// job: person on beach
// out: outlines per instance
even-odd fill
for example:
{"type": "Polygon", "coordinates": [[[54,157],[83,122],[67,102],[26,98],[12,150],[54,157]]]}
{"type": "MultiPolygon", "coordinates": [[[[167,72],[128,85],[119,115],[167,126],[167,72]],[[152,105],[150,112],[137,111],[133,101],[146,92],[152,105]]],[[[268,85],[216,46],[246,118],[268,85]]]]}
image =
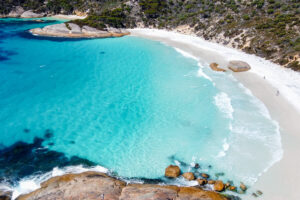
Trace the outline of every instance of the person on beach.
{"type": "Polygon", "coordinates": [[[279,90],[277,90],[276,95],[277,96],[279,96],[280,92],[279,94],[279,90]]]}

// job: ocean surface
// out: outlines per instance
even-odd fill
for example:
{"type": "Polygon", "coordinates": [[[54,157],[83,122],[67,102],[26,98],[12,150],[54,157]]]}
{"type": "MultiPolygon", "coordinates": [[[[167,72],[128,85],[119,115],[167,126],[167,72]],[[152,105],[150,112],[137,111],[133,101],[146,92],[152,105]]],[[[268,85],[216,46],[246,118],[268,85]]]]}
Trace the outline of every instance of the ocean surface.
{"type": "MultiPolygon", "coordinates": [[[[131,36],[119,38],[95,39],[63,39],[32,36],[27,29],[61,22],[51,20],[44,23],[25,20],[5,19],[0,21],[0,181],[5,185],[19,189],[21,183],[30,189],[31,183],[24,184],[24,180],[28,180],[59,168],[63,171],[79,165],[83,167],[102,166],[114,175],[129,179],[138,180],[154,179],[163,180],[164,170],[170,164],[179,164],[183,171],[205,172],[224,181],[232,180],[237,186],[241,181],[250,186],[255,182],[260,175],[282,156],[281,141],[278,125],[270,117],[264,105],[257,99],[229,73],[213,72],[205,61],[197,61],[187,56],[182,52],[158,42],[131,36]],[[195,163],[201,164],[199,169],[194,168],[195,163]]],[[[177,184],[190,184],[178,178],[177,184]]]]}

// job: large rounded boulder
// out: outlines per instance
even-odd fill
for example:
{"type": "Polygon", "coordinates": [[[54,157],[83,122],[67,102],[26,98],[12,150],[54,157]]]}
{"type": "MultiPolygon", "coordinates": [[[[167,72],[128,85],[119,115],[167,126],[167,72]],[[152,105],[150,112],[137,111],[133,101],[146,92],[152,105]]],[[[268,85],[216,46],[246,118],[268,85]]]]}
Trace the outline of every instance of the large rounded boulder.
{"type": "Polygon", "coordinates": [[[227,67],[233,71],[236,72],[242,72],[247,71],[251,69],[251,66],[247,63],[243,61],[230,61],[227,67]]]}
{"type": "Polygon", "coordinates": [[[222,181],[218,180],[216,182],[215,180],[214,186],[214,190],[220,192],[224,190],[225,188],[224,183],[222,181]]]}
{"type": "Polygon", "coordinates": [[[191,172],[187,172],[182,175],[185,179],[190,181],[195,179],[195,177],[193,173],[191,172]]]}
{"type": "Polygon", "coordinates": [[[169,165],[165,170],[165,176],[171,178],[175,178],[179,176],[181,172],[180,168],[178,166],[174,165],[169,165]]]}

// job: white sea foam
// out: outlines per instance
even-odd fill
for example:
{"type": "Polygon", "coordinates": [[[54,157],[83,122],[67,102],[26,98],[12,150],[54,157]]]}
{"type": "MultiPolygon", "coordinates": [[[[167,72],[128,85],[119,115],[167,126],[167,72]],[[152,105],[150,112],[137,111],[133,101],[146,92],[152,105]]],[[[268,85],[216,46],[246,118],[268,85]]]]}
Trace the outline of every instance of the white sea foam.
{"type": "Polygon", "coordinates": [[[189,53],[178,48],[174,48],[177,52],[188,58],[191,58],[197,61],[198,61],[198,58],[189,53]]]}
{"type": "MultiPolygon", "coordinates": [[[[228,61],[233,60],[242,60],[248,62],[252,67],[251,72],[255,73],[261,77],[265,76],[268,81],[276,88],[300,111],[300,105],[297,103],[300,102],[300,74],[289,69],[286,69],[268,61],[253,55],[249,55],[238,50],[225,47],[219,44],[212,43],[196,37],[184,35],[166,31],[154,30],[147,30],[147,33],[143,32],[143,34],[148,34],[152,36],[163,37],[179,42],[191,45],[203,50],[207,50],[223,56],[224,59],[228,61]]],[[[266,144],[272,153],[272,157],[264,171],[266,171],[275,163],[282,159],[283,153],[278,123],[272,119],[265,105],[252,94],[250,90],[246,88],[231,75],[228,75],[228,77],[235,80],[241,89],[247,94],[254,105],[257,105],[261,114],[272,122],[275,126],[274,135],[270,136],[265,135],[258,131],[248,130],[247,127],[233,126],[230,122],[229,126],[229,130],[235,133],[242,134],[247,137],[254,138],[266,142],[268,141],[271,144],[266,144]]],[[[226,93],[219,93],[215,98],[215,103],[221,111],[227,115],[227,117],[233,120],[233,114],[234,110],[231,104],[231,100],[226,93]]],[[[249,184],[257,182],[257,176],[253,176],[249,175],[248,177],[239,177],[249,184]]],[[[199,68],[198,75],[212,81],[212,78],[203,72],[203,64],[198,63],[199,68]]],[[[224,157],[229,148],[228,144],[223,144],[223,150],[219,152],[218,157],[224,157]]],[[[186,52],[176,49],[179,53],[183,54],[200,62],[200,58],[196,58],[186,52]]]]}
{"type": "Polygon", "coordinates": [[[209,77],[209,76],[205,74],[201,68],[199,68],[197,72],[197,76],[199,77],[203,77],[208,80],[212,82],[214,81],[209,77]]]}
{"type": "Polygon", "coordinates": [[[199,62],[199,58],[196,57],[189,53],[178,48],[174,48],[177,52],[181,54],[185,57],[194,59],[194,60],[198,61],[198,64],[199,68],[197,72],[197,76],[200,77],[202,77],[212,82],[213,82],[212,78],[207,75],[207,74],[203,72],[202,67],[203,69],[203,65],[199,62]]]}
{"type": "Polygon", "coordinates": [[[226,152],[228,151],[230,146],[228,142],[227,143],[227,139],[224,139],[223,142],[222,148],[223,147],[222,151],[219,152],[217,156],[218,157],[222,157],[226,156],[226,152]]]}
{"type": "Polygon", "coordinates": [[[202,50],[206,51],[210,51],[222,56],[227,62],[231,60],[243,60],[251,65],[251,72],[252,72],[262,77],[265,76],[267,81],[280,91],[281,94],[284,95],[300,112],[300,73],[294,71],[280,66],[257,56],[253,55],[247,54],[239,50],[227,47],[220,44],[210,42],[198,37],[180,34],[165,30],[149,29],[133,29],[137,33],[141,33],[144,35],[148,35],[152,37],[156,37],[169,39],[178,42],[182,42],[202,50]]]}
{"type": "Polygon", "coordinates": [[[40,188],[40,184],[45,181],[52,177],[59,176],[70,173],[81,173],[87,171],[94,171],[98,172],[107,173],[108,171],[109,170],[101,166],[97,166],[89,168],[86,168],[81,165],[77,166],[71,166],[63,168],[55,168],[51,171],[43,174],[41,175],[37,175],[26,177],[20,180],[16,186],[11,186],[5,185],[0,188],[5,187],[9,190],[13,190],[13,194],[12,199],[16,199],[19,195],[28,193],[40,188]]]}
{"type": "MultiPolygon", "coordinates": [[[[300,74],[289,69],[286,69],[268,61],[253,55],[249,55],[238,50],[225,47],[219,44],[212,43],[196,37],[184,35],[166,31],[153,30],[147,30],[147,34],[153,36],[170,38],[175,41],[179,42],[183,42],[203,50],[207,50],[223,56],[223,57],[227,62],[231,60],[242,60],[248,62],[252,67],[251,72],[255,73],[261,77],[265,76],[267,81],[276,88],[300,111],[300,105],[297,103],[300,102],[300,74]]],[[[278,123],[272,119],[265,105],[252,94],[250,90],[246,88],[240,83],[236,81],[240,88],[242,88],[254,105],[257,105],[261,114],[272,122],[275,128],[273,135],[265,135],[258,131],[257,132],[248,130],[246,127],[233,126],[230,122],[229,127],[229,131],[241,134],[254,138],[269,144],[266,144],[272,153],[272,157],[264,171],[267,171],[271,166],[282,158],[283,153],[278,123]]],[[[234,110],[231,104],[231,100],[226,93],[220,93],[215,98],[215,103],[221,111],[227,115],[227,117],[233,120],[233,114],[234,110]]],[[[213,79],[203,72],[203,64],[198,63],[199,68],[198,75],[207,79],[210,80],[213,79]]],[[[224,157],[229,148],[228,144],[223,144],[223,150],[219,153],[218,157],[224,157]]],[[[246,177],[241,177],[249,183],[253,183],[257,181],[257,176],[250,176],[246,177]]],[[[191,55],[187,55],[185,51],[186,57],[190,57],[197,60],[200,62],[200,57],[198,59],[191,55]]],[[[232,75],[228,75],[229,78],[235,79],[232,75]]],[[[184,53],[182,52],[176,50],[182,54],[184,53]]]]}
{"type": "Polygon", "coordinates": [[[228,118],[233,119],[233,114],[234,110],[231,104],[231,100],[229,96],[224,92],[221,92],[217,94],[214,98],[216,106],[218,107],[221,112],[225,113],[228,118]]]}

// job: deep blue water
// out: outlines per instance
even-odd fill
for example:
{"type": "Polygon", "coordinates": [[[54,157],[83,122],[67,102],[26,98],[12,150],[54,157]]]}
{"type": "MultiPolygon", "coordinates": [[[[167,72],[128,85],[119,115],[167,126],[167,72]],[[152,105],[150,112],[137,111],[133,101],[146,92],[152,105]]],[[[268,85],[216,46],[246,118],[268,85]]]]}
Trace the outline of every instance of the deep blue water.
{"type": "Polygon", "coordinates": [[[191,165],[196,162],[201,164],[200,172],[208,172],[212,174],[219,172],[225,172],[224,180],[243,181],[250,184],[276,157],[276,149],[280,148],[280,140],[277,128],[259,102],[229,74],[217,73],[210,70],[205,62],[199,62],[185,57],[172,48],[158,42],[130,36],[119,38],[95,39],[65,39],[38,37],[28,34],[28,29],[58,22],[39,23],[9,19],[0,21],[0,145],[2,150],[6,152],[1,154],[0,163],[7,171],[0,170],[2,176],[25,176],[37,171],[46,171],[55,166],[64,166],[82,163],[89,165],[94,164],[103,166],[122,177],[161,178],[167,165],[180,163],[184,170],[192,170],[191,165]],[[46,151],[45,156],[30,154],[24,159],[14,146],[18,142],[23,142],[20,148],[32,148],[35,152],[42,148],[46,151]],[[30,165],[30,159],[41,158],[23,173],[16,173],[18,168],[30,165]],[[12,161],[19,163],[10,170],[8,159],[15,154],[12,161]],[[52,162],[46,169],[42,167],[48,155],[52,162]],[[33,143],[35,138],[42,138],[41,143],[33,143]],[[210,79],[201,76],[199,70],[206,74],[210,79]],[[259,151],[260,155],[255,154],[259,151]]]}

